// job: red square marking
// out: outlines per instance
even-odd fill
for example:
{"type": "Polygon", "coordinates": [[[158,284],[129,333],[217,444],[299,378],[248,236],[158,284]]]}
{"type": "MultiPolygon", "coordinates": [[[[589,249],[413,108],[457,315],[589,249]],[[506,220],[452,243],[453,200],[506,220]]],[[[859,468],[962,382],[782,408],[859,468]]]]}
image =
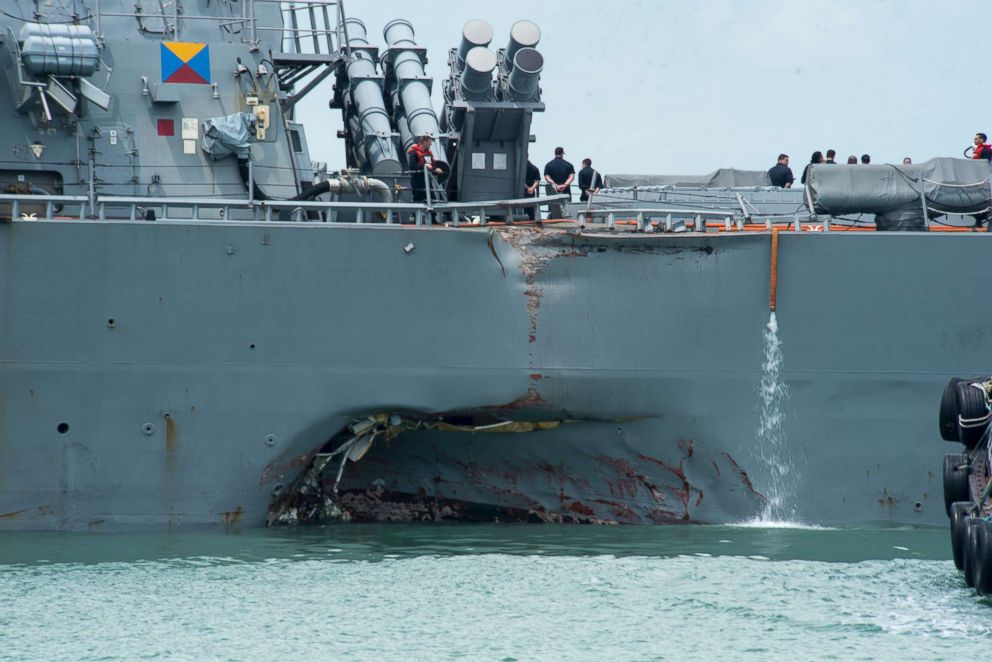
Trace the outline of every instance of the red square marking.
{"type": "Polygon", "coordinates": [[[159,136],[175,136],[175,124],[173,119],[157,119],[157,131],[159,136]]]}

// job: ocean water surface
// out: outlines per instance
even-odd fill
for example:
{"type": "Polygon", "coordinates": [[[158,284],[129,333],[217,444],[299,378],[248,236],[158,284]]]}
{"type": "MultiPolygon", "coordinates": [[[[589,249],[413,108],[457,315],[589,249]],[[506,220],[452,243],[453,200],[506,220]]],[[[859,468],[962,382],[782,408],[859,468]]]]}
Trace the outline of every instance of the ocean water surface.
{"type": "Polygon", "coordinates": [[[987,659],[992,648],[992,605],[967,589],[949,558],[948,535],[944,529],[867,527],[831,529],[762,523],[737,526],[615,527],[498,525],[348,525],[301,529],[116,534],[0,533],[0,660],[427,660],[456,658],[490,660],[942,660],[987,659]]]}

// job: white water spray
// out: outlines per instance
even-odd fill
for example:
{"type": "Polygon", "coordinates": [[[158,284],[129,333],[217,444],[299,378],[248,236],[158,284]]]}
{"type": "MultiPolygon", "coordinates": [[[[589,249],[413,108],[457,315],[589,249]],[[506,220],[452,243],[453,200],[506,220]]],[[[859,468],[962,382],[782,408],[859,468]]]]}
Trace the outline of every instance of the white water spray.
{"type": "Polygon", "coordinates": [[[769,522],[793,521],[796,515],[795,504],[795,487],[796,473],[784,427],[785,408],[789,396],[787,387],[782,381],[780,373],[784,359],[778,332],[776,312],[772,312],[763,334],[764,346],[764,358],[759,392],[760,402],[760,422],[756,437],[758,455],[768,476],[765,491],[767,501],[758,521],[769,522]]]}

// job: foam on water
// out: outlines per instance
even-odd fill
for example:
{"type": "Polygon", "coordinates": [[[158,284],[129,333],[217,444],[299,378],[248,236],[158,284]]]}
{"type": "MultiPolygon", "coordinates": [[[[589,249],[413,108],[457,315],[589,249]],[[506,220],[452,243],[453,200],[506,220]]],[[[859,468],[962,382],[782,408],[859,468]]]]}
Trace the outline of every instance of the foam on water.
{"type": "Polygon", "coordinates": [[[738,528],[775,529],[816,530],[831,531],[836,529],[832,527],[827,527],[809,524],[793,520],[786,520],[766,519],[759,517],[730,524],[731,527],[738,528]]]}

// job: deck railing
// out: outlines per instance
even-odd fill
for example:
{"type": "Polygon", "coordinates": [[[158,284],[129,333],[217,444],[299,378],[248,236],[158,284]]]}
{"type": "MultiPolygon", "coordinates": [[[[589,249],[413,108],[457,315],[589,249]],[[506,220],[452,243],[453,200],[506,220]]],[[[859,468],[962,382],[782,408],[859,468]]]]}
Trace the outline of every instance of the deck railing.
{"type": "Polygon", "coordinates": [[[492,217],[499,217],[503,222],[512,217],[516,210],[561,202],[566,195],[465,203],[437,203],[430,206],[418,203],[384,202],[373,200],[351,202],[333,201],[251,200],[247,199],[162,197],[96,196],[91,200],[88,196],[48,196],[24,194],[0,194],[0,220],[124,220],[129,221],[190,220],[245,222],[318,222],[338,224],[384,223],[388,224],[411,223],[418,225],[447,222],[454,226],[466,224],[466,213],[474,212],[478,214],[475,224],[484,224],[492,217]],[[334,220],[342,213],[354,217],[354,221],[338,222],[334,220]]]}
{"type": "MultiPolygon", "coordinates": [[[[370,200],[352,202],[230,199],[226,198],[181,198],[110,196],[55,196],[8,193],[0,195],[0,221],[127,221],[303,223],[339,226],[362,224],[410,224],[421,226],[441,223],[456,227],[464,225],[485,225],[494,221],[509,225],[519,210],[564,202],[566,195],[473,202],[440,202],[432,205],[370,200]]],[[[666,232],[760,232],[775,229],[799,232],[869,231],[875,227],[841,225],[832,226],[830,217],[821,217],[816,220],[784,217],[745,218],[735,209],[698,209],[647,207],[632,208],[579,209],[575,219],[559,219],[554,222],[594,225],[607,231],[666,232]]],[[[986,232],[984,227],[930,224],[929,232],[986,232]]]]}

